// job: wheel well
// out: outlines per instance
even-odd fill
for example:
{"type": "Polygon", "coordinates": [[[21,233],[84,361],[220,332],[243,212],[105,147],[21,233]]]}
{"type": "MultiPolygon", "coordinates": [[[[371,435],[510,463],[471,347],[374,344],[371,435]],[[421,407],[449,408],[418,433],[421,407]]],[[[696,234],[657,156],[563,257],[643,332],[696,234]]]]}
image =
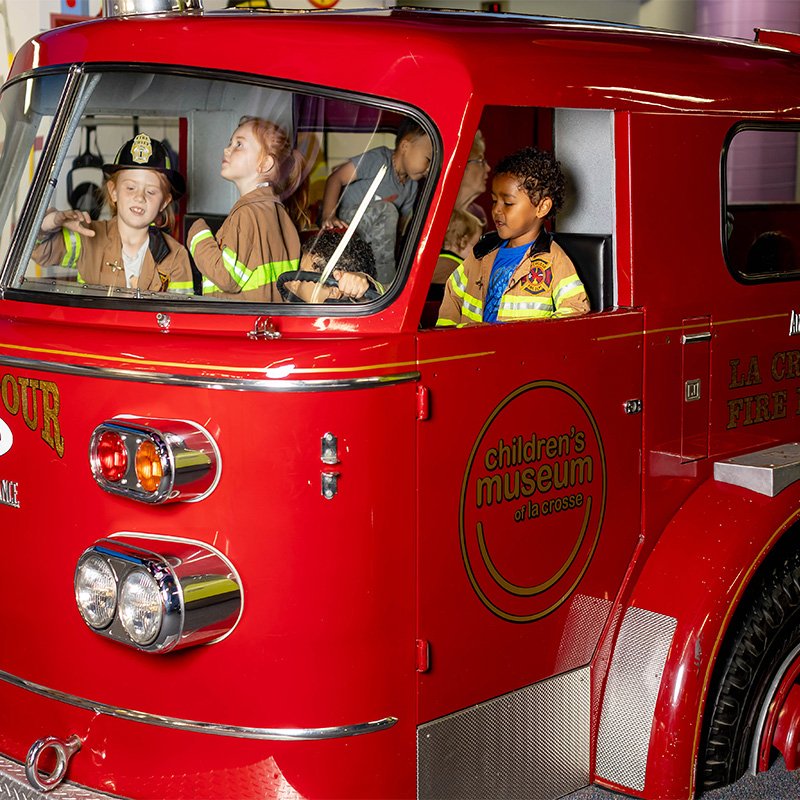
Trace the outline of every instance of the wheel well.
{"type": "MultiPolygon", "coordinates": [[[[736,630],[751,606],[753,598],[758,592],[765,576],[770,574],[776,564],[784,561],[788,554],[800,547],[800,522],[795,522],[775,544],[755,571],[740,598],[736,608],[730,619],[725,631],[722,644],[716,658],[711,685],[713,686],[718,677],[719,666],[722,658],[730,653],[733,646],[731,632],[736,630]]],[[[706,706],[709,701],[706,697],[706,706]]]]}
{"type": "Polygon", "coordinates": [[[784,566],[794,558],[794,575],[800,570],[800,523],[796,523],[784,533],[753,574],[726,627],[723,640],[716,657],[711,679],[704,703],[700,747],[697,757],[697,785],[704,790],[714,789],[739,777],[746,770],[742,760],[743,742],[755,735],[747,723],[751,711],[750,702],[760,694],[749,687],[757,687],[770,663],[767,653],[776,647],[770,641],[770,633],[777,629],[769,615],[791,617],[800,603],[800,589],[789,587],[792,591],[785,591],[780,581],[789,578],[784,566]]]}

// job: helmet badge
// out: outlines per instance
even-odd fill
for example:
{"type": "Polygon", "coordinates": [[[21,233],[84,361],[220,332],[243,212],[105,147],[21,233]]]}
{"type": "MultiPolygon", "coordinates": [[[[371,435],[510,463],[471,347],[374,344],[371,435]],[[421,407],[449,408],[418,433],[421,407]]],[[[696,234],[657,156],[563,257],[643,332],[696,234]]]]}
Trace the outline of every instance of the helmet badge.
{"type": "Polygon", "coordinates": [[[131,148],[132,161],[137,164],[147,164],[152,156],[153,150],[150,137],[146,134],[138,134],[134,139],[131,148]]]}

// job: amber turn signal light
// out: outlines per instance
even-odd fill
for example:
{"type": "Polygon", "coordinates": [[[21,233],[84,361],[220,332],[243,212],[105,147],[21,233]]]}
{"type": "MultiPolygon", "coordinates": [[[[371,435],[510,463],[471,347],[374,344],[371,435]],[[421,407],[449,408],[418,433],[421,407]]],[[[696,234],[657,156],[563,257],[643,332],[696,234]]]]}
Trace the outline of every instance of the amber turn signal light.
{"type": "Polygon", "coordinates": [[[179,501],[195,501],[204,498],[214,489],[219,480],[221,468],[220,452],[210,434],[198,424],[189,421],[124,417],[117,417],[101,424],[94,431],[90,440],[89,453],[90,466],[96,482],[106,491],[151,504],[179,501]]]}
{"type": "Polygon", "coordinates": [[[147,492],[156,492],[163,477],[163,471],[161,458],[152,441],[144,440],[138,446],[135,457],[135,472],[142,489],[147,492]]]}

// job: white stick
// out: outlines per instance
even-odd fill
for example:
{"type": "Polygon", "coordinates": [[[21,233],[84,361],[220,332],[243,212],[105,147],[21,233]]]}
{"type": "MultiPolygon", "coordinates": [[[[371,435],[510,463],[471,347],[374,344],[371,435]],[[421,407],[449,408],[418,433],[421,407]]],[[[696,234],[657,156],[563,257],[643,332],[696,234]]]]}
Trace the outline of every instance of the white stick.
{"type": "Polygon", "coordinates": [[[321,287],[327,280],[333,271],[342,253],[348,244],[369,204],[377,191],[378,186],[387,172],[387,166],[383,164],[378,171],[357,210],[319,279],[312,293],[310,302],[317,302],[319,292],[321,287]]]}

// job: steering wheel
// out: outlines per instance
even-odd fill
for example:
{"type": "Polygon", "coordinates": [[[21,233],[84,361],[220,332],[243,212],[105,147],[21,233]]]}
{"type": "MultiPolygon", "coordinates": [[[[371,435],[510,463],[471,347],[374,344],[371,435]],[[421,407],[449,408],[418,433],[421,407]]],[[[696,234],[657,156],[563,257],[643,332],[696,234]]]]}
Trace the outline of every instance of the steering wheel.
{"type": "MultiPolygon", "coordinates": [[[[278,278],[276,284],[281,295],[286,302],[295,303],[306,303],[303,299],[291,291],[286,285],[289,280],[307,281],[315,283],[319,283],[320,273],[308,271],[289,271],[281,274],[278,278]]],[[[348,297],[334,298],[329,297],[323,302],[335,304],[369,302],[379,299],[381,295],[371,284],[364,295],[357,299],[348,297]]],[[[338,287],[337,281],[331,274],[323,284],[328,287],[338,287]]]]}

